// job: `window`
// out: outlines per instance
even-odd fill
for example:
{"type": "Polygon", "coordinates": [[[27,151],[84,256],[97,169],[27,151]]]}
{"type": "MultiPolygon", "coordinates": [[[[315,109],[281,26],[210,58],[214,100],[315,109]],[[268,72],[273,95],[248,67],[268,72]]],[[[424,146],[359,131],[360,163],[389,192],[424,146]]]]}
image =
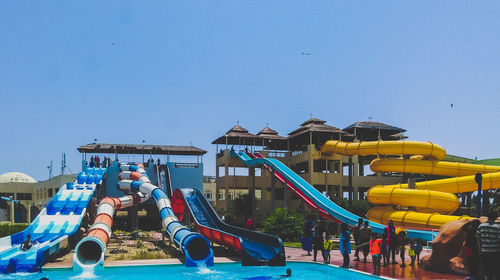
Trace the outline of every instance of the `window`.
{"type": "Polygon", "coordinates": [[[32,200],[32,194],[30,193],[17,193],[17,199],[20,200],[32,200]]]}
{"type": "Polygon", "coordinates": [[[249,190],[237,190],[236,193],[236,197],[238,198],[244,195],[249,193],[249,190]]]}
{"type": "Polygon", "coordinates": [[[308,168],[309,170],[308,162],[302,162],[295,164],[290,167],[295,173],[300,174],[304,174],[309,172],[308,168]]]}
{"type": "Polygon", "coordinates": [[[224,195],[224,190],[219,190],[219,195],[218,193],[219,200],[225,200],[224,195]]]}
{"type": "Polygon", "coordinates": [[[262,190],[260,189],[255,189],[255,199],[257,200],[261,200],[262,196],[262,190]]]}
{"type": "Polygon", "coordinates": [[[213,196],[211,191],[204,191],[204,194],[206,198],[210,200],[210,198],[211,200],[213,196]]]}
{"type": "Polygon", "coordinates": [[[53,190],[54,189],[50,188],[48,190],[48,197],[53,197],[53,190]]]}
{"type": "Polygon", "coordinates": [[[219,173],[218,171],[218,176],[220,177],[224,177],[225,175],[225,166],[219,166],[218,169],[219,173]]]}

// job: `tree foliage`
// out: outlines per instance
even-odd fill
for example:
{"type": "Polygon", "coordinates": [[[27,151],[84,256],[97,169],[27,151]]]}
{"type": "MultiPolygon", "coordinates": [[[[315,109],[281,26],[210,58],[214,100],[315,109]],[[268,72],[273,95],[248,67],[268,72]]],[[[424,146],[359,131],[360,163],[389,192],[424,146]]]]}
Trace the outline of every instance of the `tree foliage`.
{"type": "Polygon", "coordinates": [[[263,223],[263,231],[266,233],[278,236],[284,241],[290,242],[291,241],[299,241],[300,236],[302,235],[302,231],[304,222],[303,216],[293,210],[277,208],[275,212],[268,217],[263,223]]]}
{"type": "Polygon", "coordinates": [[[349,201],[346,199],[342,198],[332,197],[331,200],[341,207],[354,214],[361,217],[366,217],[366,215],[371,206],[370,207],[370,203],[366,200],[354,200],[352,201],[352,205],[353,206],[349,207],[349,201]]]}
{"type": "Polygon", "coordinates": [[[251,216],[252,210],[252,200],[251,196],[247,194],[243,194],[235,199],[234,201],[234,205],[235,213],[240,216],[245,220],[249,217],[251,216]]]}

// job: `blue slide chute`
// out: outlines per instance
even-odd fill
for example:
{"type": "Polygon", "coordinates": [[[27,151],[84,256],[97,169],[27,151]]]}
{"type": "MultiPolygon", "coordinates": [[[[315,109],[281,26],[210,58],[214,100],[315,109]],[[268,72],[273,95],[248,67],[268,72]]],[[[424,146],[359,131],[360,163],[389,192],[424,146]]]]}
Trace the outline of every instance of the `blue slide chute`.
{"type": "MultiPolygon", "coordinates": [[[[258,266],[262,265],[277,266],[285,266],[285,256],[283,243],[279,237],[255,231],[245,229],[226,224],[219,217],[216,212],[200,191],[196,189],[186,188],[175,190],[172,200],[177,200],[182,196],[185,203],[192,214],[201,233],[214,242],[218,242],[231,247],[242,253],[242,266],[258,266]]],[[[179,205],[179,201],[174,201],[173,205],[179,205]]]]}
{"type": "Polygon", "coordinates": [[[4,273],[40,271],[42,266],[47,262],[49,257],[58,253],[60,250],[68,248],[68,238],[77,231],[85,214],[87,206],[95,190],[97,184],[100,184],[106,168],[90,168],[79,173],[75,182],[64,184],[46,206],[25,230],[12,235],[0,238],[0,272],[4,273]],[[31,235],[32,247],[25,251],[21,249],[21,244],[26,240],[28,235],[31,235]]]}

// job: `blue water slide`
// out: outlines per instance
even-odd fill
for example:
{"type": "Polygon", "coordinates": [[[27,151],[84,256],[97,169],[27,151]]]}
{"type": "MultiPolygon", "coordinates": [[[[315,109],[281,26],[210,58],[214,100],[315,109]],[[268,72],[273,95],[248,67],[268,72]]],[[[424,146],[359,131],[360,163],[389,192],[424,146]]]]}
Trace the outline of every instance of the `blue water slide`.
{"type": "MultiPolygon", "coordinates": [[[[162,224],[171,240],[185,255],[185,265],[189,267],[206,266],[213,266],[214,262],[214,256],[210,241],[198,233],[193,232],[189,229],[180,223],[172,210],[170,200],[162,189],[150,183],[142,183],[135,181],[130,185],[134,191],[140,191],[144,193],[148,193],[155,199],[162,220],[162,224]]],[[[132,165],[129,168],[130,171],[138,171],[141,169],[138,166],[132,165]]],[[[143,172],[142,175],[147,177],[147,173],[143,172]]]]}
{"type": "MultiPolygon", "coordinates": [[[[243,266],[256,266],[260,265],[281,266],[285,266],[285,256],[283,243],[279,237],[245,229],[229,225],[223,222],[211,205],[200,191],[196,189],[186,188],[176,190],[176,194],[180,191],[188,208],[192,214],[198,226],[202,226],[202,234],[207,234],[209,238],[213,236],[213,241],[222,242],[216,237],[225,235],[231,237],[233,236],[239,239],[240,248],[238,248],[238,242],[231,242],[224,244],[231,246],[235,249],[241,251],[243,266]],[[216,235],[213,231],[217,231],[221,234],[216,235]]],[[[223,243],[227,238],[221,237],[223,243]]]]}
{"type": "Polygon", "coordinates": [[[52,255],[56,254],[62,249],[68,248],[69,241],[68,237],[74,234],[79,228],[87,206],[90,201],[96,187],[101,181],[106,168],[92,168],[79,173],[75,181],[63,185],[46,206],[25,230],[6,237],[0,238],[0,272],[3,273],[39,271],[52,255]],[[27,238],[29,234],[32,241],[32,247],[27,250],[22,250],[21,245],[27,238]]]}
{"type": "MultiPolygon", "coordinates": [[[[360,217],[344,209],[326,197],[310,184],[280,161],[272,158],[250,158],[245,152],[241,151],[239,152],[232,150],[231,153],[233,157],[236,157],[243,161],[247,166],[261,165],[265,164],[272,167],[272,169],[279,173],[314,202],[319,207],[327,212],[332,216],[349,225],[354,226],[360,217]]],[[[408,237],[421,239],[427,241],[432,241],[437,234],[436,232],[410,229],[407,229],[408,237]]],[[[369,221],[369,224],[373,231],[382,234],[386,226],[381,224],[376,223],[369,221]]]]}

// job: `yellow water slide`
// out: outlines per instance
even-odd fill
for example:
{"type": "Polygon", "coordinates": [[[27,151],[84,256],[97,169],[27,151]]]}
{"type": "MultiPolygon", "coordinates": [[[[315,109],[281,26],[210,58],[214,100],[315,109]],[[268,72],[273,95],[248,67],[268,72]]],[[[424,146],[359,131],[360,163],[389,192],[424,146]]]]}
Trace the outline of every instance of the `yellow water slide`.
{"type": "Polygon", "coordinates": [[[410,189],[407,184],[400,184],[385,186],[375,186],[369,189],[367,196],[370,203],[378,205],[385,205],[372,208],[367,214],[368,219],[380,223],[385,223],[389,220],[393,220],[397,225],[409,227],[424,228],[437,228],[450,221],[469,217],[446,215],[456,211],[460,203],[454,193],[471,192],[477,190],[477,185],[474,178],[475,173],[483,173],[482,189],[492,189],[500,187],[500,167],[440,161],[446,156],[446,151],[440,146],[430,142],[406,141],[380,141],[358,142],[353,143],[331,140],[326,142],[322,148],[322,152],[335,153],[345,155],[362,155],[401,156],[405,158],[378,158],[371,161],[370,168],[375,172],[386,172],[415,173],[455,177],[451,178],[415,183],[415,189],[410,189]],[[419,212],[409,211],[413,208],[419,212]],[[399,209],[392,207],[396,205],[399,209]]]}

